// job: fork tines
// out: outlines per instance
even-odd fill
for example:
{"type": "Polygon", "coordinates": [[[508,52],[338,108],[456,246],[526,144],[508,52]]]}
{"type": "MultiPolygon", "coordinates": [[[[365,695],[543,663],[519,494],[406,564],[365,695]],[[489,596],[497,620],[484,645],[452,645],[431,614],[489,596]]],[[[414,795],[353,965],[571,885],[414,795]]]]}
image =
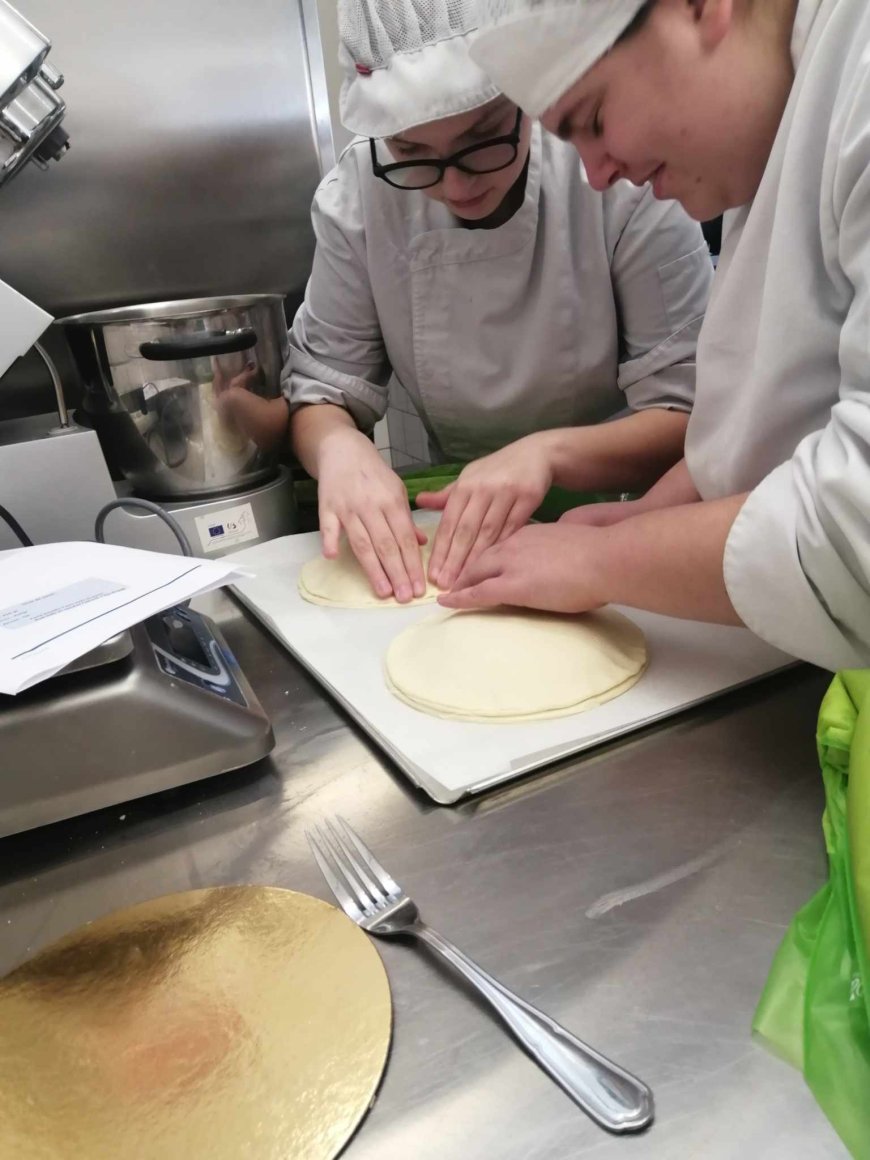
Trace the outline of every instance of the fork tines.
{"type": "Polygon", "coordinates": [[[306,832],[313,856],[341,906],[352,920],[359,922],[365,915],[372,913],[401,896],[402,892],[397,884],[345,820],[339,817],[335,823],[328,820],[321,826],[306,832]]]}

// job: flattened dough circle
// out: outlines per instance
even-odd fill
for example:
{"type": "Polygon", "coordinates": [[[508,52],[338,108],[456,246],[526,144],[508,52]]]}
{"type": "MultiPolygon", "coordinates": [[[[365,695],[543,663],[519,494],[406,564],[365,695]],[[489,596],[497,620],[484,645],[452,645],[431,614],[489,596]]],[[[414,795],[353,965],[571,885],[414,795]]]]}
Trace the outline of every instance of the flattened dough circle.
{"type": "Polygon", "coordinates": [[[647,664],[647,648],[643,633],[629,618],[609,609],[573,616],[510,609],[438,614],[409,627],[392,641],[385,659],[386,684],[396,696],[418,710],[441,717],[490,722],[528,721],[569,715],[591,709],[628,691],[640,678],[647,664]]]}
{"type": "MultiPolygon", "coordinates": [[[[428,582],[425,594],[401,606],[393,596],[385,599],[377,596],[345,537],[342,537],[338,556],[330,560],[319,554],[305,563],[300,571],[298,587],[301,596],[311,603],[349,608],[360,608],[409,607],[413,605],[433,602],[439,594],[438,587],[428,582]]],[[[424,575],[428,568],[435,528],[428,525],[424,528],[429,535],[428,543],[421,548],[424,575]]]]}

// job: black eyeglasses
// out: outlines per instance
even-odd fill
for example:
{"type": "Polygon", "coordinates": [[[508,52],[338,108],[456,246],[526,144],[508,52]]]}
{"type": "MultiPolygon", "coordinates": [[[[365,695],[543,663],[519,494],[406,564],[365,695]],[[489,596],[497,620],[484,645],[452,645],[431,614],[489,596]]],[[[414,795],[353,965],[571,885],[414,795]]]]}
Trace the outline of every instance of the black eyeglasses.
{"type": "Polygon", "coordinates": [[[370,138],[371,159],[374,175],[397,189],[425,189],[436,185],[443,180],[447,169],[453,167],[464,173],[473,175],[496,172],[512,165],[518,156],[521,126],[523,114],[522,110],[518,109],[514,129],[510,134],[493,138],[461,150],[448,158],[407,161],[383,165],[378,161],[375,138],[370,138]]]}

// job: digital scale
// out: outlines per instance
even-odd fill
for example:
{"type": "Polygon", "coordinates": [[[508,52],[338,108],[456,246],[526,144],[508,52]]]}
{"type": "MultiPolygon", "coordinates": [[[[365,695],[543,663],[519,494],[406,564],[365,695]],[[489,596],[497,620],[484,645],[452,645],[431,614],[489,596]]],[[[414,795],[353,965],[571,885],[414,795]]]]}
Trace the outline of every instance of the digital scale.
{"type": "Polygon", "coordinates": [[[243,767],[267,755],[275,745],[271,725],[221,633],[212,621],[188,608],[177,607],[150,618],[73,663],[61,673],[16,696],[0,695],[0,750],[4,753],[0,778],[0,838],[23,831],[243,767]]]}

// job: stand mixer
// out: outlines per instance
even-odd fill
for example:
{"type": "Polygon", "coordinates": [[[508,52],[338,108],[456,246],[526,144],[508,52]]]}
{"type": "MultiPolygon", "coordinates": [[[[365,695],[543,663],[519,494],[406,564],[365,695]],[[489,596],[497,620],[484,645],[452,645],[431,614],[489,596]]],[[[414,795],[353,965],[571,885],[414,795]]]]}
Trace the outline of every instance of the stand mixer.
{"type": "MultiPolygon", "coordinates": [[[[86,313],[59,320],[85,390],[79,420],[96,430],[106,460],[123,480],[117,491],[157,503],[181,525],[197,555],[218,556],[236,548],[294,532],[295,511],[290,473],[279,465],[279,453],[288,443],[289,410],[281,392],[281,373],[288,356],[287,326],[282,294],[252,294],[153,303],[86,313]]],[[[112,539],[128,546],[157,547],[147,535],[166,536],[157,520],[132,513],[112,518],[112,539]]]]}
{"type": "MultiPolygon", "coordinates": [[[[208,619],[188,608],[173,608],[119,635],[53,678],[16,697],[0,696],[0,837],[245,766],[270,752],[274,744],[271,726],[218,629],[208,619]]],[[[0,503],[19,539],[91,540],[96,512],[117,498],[94,432],[70,424],[57,377],[47,358],[58,399],[58,423],[46,431],[24,427],[0,443],[0,503]],[[74,497],[54,535],[45,531],[58,523],[53,491],[74,497]]],[[[51,43],[4,0],[0,0],[0,186],[31,160],[42,167],[64,155],[70,144],[61,124],[66,107],[57,95],[64,78],[46,62],[51,43]]],[[[34,345],[53,319],[13,288],[0,281],[0,375],[34,345]]],[[[2,601],[2,558],[0,554],[0,605],[2,601]]]]}
{"type": "MultiPolygon", "coordinates": [[[[4,420],[0,385],[0,470],[17,517],[35,543],[91,538],[97,511],[117,495],[133,494],[158,503],[182,525],[195,553],[210,557],[294,531],[296,520],[291,473],[278,462],[285,437],[266,448],[244,426],[252,408],[232,409],[235,395],[252,404],[267,400],[281,405],[280,375],[288,339],[282,294],[246,294],[118,307],[62,319],[60,323],[86,394],[75,423],[68,416],[60,378],[38,338],[53,319],[15,289],[0,281],[0,377],[14,360],[33,348],[47,365],[55,391],[56,414],[4,420]],[[218,344],[218,337],[235,329],[252,331],[249,344],[218,344]],[[226,384],[230,388],[217,407],[207,393],[226,384]],[[140,349],[160,345],[168,353],[141,355],[140,349]],[[241,371],[249,374],[243,389],[231,384],[241,371]],[[92,354],[98,343],[107,357],[95,362],[92,354]]],[[[66,109],[58,93],[65,79],[47,60],[51,43],[5,0],[0,0],[0,187],[31,162],[43,169],[66,154],[70,141],[61,125],[66,109]]],[[[101,180],[92,131],[87,162],[77,155],[57,183],[57,197],[35,194],[46,221],[68,222],[75,191],[101,180]]],[[[20,196],[11,197],[12,210],[22,214],[34,241],[26,262],[5,229],[15,283],[44,284],[32,271],[52,264],[51,229],[34,222],[20,196]]],[[[173,550],[173,543],[157,517],[124,511],[113,516],[109,530],[113,541],[126,546],[173,550]]],[[[107,276],[105,286],[93,279],[94,262],[77,293],[75,272],[68,279],[65,299],[83,305],[118,301],[118,272],[107,276]]],[[[114,81],[111,71],[72,43],[69,48],[88,69],[88,86],[79,93],[93,104],[114,81]]],[[[97,228],[83,224],[77,239],[93,236],[103,251],[106,245],[97,228]]],[[[111,131],[114,123],[103,114],[85,125],[111,131]]],[[[16,543],[0,523],[0,550],[16,543]]],[[[171,269],[165,256],[154,256],[154,266],[171,269]]],[[[126,189],[116,191],[115,207],[125,204],[126,189]]],[[[178,286],[174,273],[165,273],[167,289],[178,286]]],[[[146,165],[144,146],[130,155],[146,165]]],[[[191,239],[192,256],[201,239],[191,239]]],[[[139,250],[130,266],[144,259],[139,250]]],[[[111,241],[124,244],[118,232],[111,241]]]]}

